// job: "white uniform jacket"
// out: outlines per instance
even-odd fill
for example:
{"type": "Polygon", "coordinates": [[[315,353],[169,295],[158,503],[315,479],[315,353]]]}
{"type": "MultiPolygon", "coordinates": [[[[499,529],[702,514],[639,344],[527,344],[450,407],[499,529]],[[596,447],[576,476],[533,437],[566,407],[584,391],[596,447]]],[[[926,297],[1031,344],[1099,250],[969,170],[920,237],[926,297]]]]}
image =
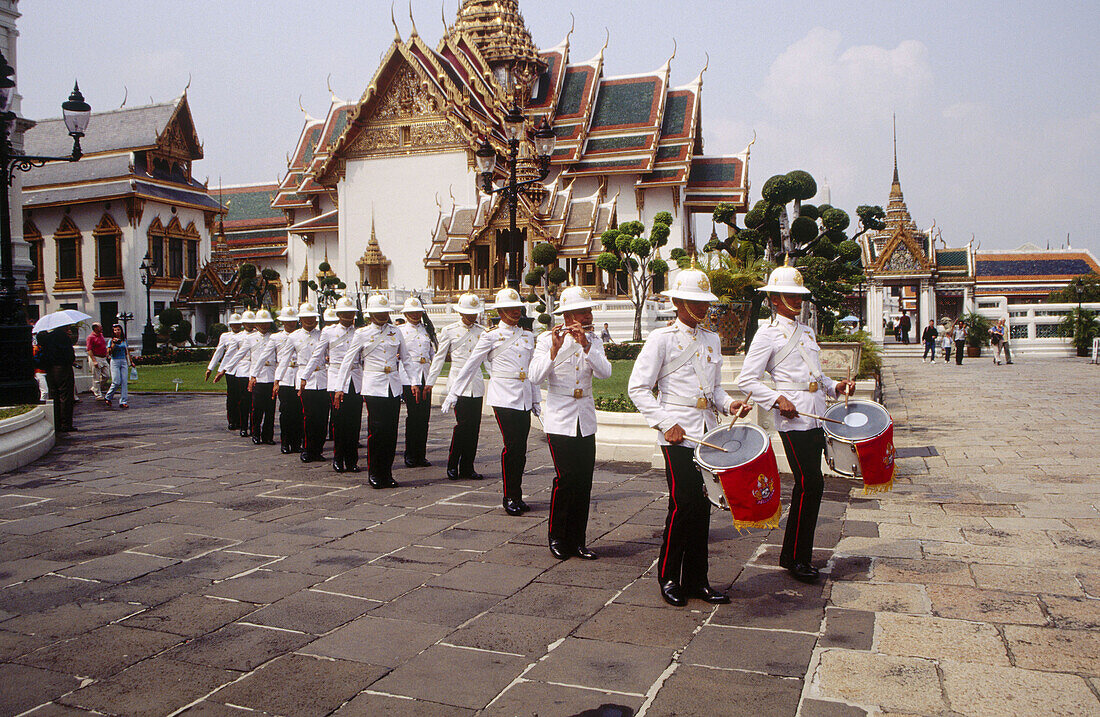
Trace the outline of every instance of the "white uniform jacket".
{"type": "Polygon", "coordinates": [[[536,342],[532,332],[502,323],[496,328],[482,333],[462,368],[456,373],[452,370],[449,391],[443,405],[444,412],[450,410],[458,396],[454,388],[464,386],[475,372],[480,372],[481,363],[489,361],[491,375],[485,398],[490,406],[523,410],[530,410],[541,402],[539,389],[528,377],[530,363],[536,342]]]}
{"type": "Polygon", "coordinates": [[[634,365],[628,384],[628,394],[649,425],[659,431],[658,441],[662,445],[668,445],[663,433],[678,423],[689,437],[700,438],[718,425],[717,410],[727,412],[734,401],[721,386],[722,357],[717,333],[698,328],[692,329],[678,320],[671,326],[660,328],[650,333],[634,365]],[[658,395],[652,394],[655,386],[658,395]]]}
{"type": "Polygon", "coordinates": [[[407,322],[399,327],[407,353],[407,359],[402,363],[403,374],[402,379],[404,385],[412,386],[431,385],[427,380],[435,353],[435,349],[423,321],[416,325],[407,322]]]}
{"type": "Polygon", "coordinates": [[[303,375],[310,376],[316,371],[325,370],[325,386],[330,393],[339,390],[337,380],[340,364],[355,331],[354,325],[346,328],[338,323],[326,327],[321,331],[320,335],[303,375]]]}
{"type": "MultiPolygon", "coordinates": [[[[737,381],[739,389],[746,394],[751,393],[751,399],[766,408],[772,408],[781,394],[789,399],[798,411],[823,415],[826,409],[826,397],[836,398],[836,382],[821,373],[819,359],[820,350],[814,332],[808,325],[780,316],[767,325],[759,329],[753,338],[737,381]],[[780,356],[798,326],[802,328],[799,342],[784,356],[780,356]],[[776,383],[776,389],[763,383],[764,373],[770,374],[776,383]],[[812,381],[817,383],[816,391],[808,391],[812,381]]],[[[783,418],[776,409],[772,412],[777,431],[807,430],[822,426],[820,421],[802,416],[791,419],[783,418]]]]}
{"type": "Polygon", "coordinates": [[[215,351],[206,369],[213,372],[215,368],[222,361],[227,352],[227,350],[230,346],[234,335],[231,331],[226,331],[221,334],[215,351]]]}
{"type": "MultiPolygon", "coordinates": [[[[319,339],[321,330],[317,327],[308,333],[304,328],[299,328],[290,334],[278,353],[275,380],[281,385],[292,385],[297,391],[299,384],[299,374],[305,379],[304,369],[312,355],[315,343],[319,339]]],[[[309,388],[326,388],[327,382],[319,386],[314,378],[314,385],[309,388]]]]}
{"type": "Polygon", "coordinates": [[[232,334],[227,343],[226,349],[222,357],[217,371],[231,375],[235,375],[233,368],[238,357],[238,354],[241,349],[242,342],[247,333],[243,330],[232,334]]]}
{"type": "Polygon", "coordinates": [[[250,378],[255,378],[257,383],[274,383],[277,364],[277,356],[279,348],[285,340],[287,335],[285,331],[281,330],[274,334],[263,334],[258,342],[253,346],[250,373],[250,378]]]}
{"type": "Polygon", "coordinates": [[[592,388],[592,378],[606,379],[612,374],[612,367],[604,352],[603,342],[592,333],[588,334],[589,348],[587,352],[568,334],[556,357],[551,361],[552,332],[546,331],[539,336],[530,366],[531,380],[538,385],[547,380],[546,405],[540,416],[545,433],[572,437],[578,435],[589,436],[595,434],[597,423],[592,388]]]}
{"type": "MultiPolygon", "coordinates": [[[[453,379],[467,361],[480,336],[485,333],[485,329],[476,323],[468,327],[460,320],[449,325],[439,332],[439,346],[432,361],[426,383],[430,386],[434,385],[440,374],[449,353],[451,364],[447,390],[454,386],[453,379]]],[[[483,397],[485,390],[484,381],[480,369],[473,372],[464,386],[457,387],[456,396],[478,398],[483,397]]]]}
{"type": "Polygon", "coordinates": [[[252,348],[260,339],[260,334],[256,331],[242,331],[242,336],[239,347],[232,361],[232,373],[239,378],[248,379],[251,374],[251,368],[252,348]]]}
{"type": "Polygon", "coordinates": [[[336,391],[347,391],[349,381],[356,392],[364,396],[385,397],[401,396],[403,383],[401,365],[409,360],[401,331],[392,324],[378,325],[372,323],[356,331],[340,365],[336,391]]]}

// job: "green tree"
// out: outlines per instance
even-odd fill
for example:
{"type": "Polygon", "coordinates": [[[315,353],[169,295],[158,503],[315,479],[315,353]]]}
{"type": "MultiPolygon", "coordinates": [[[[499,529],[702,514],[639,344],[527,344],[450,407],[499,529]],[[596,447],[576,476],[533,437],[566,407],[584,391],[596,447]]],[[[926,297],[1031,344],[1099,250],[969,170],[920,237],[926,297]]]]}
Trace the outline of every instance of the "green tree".
{"type": "Polygon", "coordinates": [[[320,264],[318,269],[321,275],[318,280],[310,280],[307,285],[316,295],[316,302],[320,312],[328,308],[334,307],[338,299],[343,295],[346,285],[336,274],[332,272],[331,265],[326,261],[320,264]]]}
{"type": "Polygon", "coordinates": [[[644,224],[639,221],[626,222],[615,229],[609,229],[600,236],[604,250],[596,260],[597,266],[612,276],[619,286],[622,292],[627,294],[635,309],[633,341],[641,341],[641,315],[655,277],[664,276],[668,271],[668,265],[659,255],[659,250],[668,243],[672,218],[670,212],[660,212],[655,217],[647,239],[644,224]]]}
{"type": "Polygon", "coordinates": [[[1100,302],[1100,275],[1094,274],[1085,274],[1073,278],[1065,288],[1051,293],[1046,300],[1050,303],[1077,303],[1079,299],[1076,287],[1081,286],[1080,301],[1087,303],[1100,302]]]}
{"type": "Polygon", "coordinates": [[[533,291],[529,297],[534,296],[536,301],[541,301],[544,308],[539,311],[543,312],[538,318],[540,322],[549,327],[552,323],[552,316],[560,286],[568,281],[568,273],[562,268],[557,265],[558,249],[548,242],[541,242],[532,247],[531,262],[535,267],[524,276],[524,283],[533,288],[541,289],[541,297],[533,291]]]}
{"type": "Polygon", "coordinates": [[[236,276],[237,280],[237,294],[249,309],[258,310],[265,307],[270,309],[277,293],[278,271],[268,268],[261,271],[252,263],[243,263],[238,268],[236,276]]]}

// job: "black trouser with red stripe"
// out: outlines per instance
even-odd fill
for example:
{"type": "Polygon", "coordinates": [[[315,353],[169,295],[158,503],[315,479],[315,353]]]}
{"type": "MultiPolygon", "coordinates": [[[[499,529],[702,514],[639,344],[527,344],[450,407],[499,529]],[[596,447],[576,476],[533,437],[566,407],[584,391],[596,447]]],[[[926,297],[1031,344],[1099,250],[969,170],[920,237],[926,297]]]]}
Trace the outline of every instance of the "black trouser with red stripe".
{"type": "Polygon", "coordinates": [[[415,463],[425,460],[431,401],[430,394],[425,396],[423,392],[424,386],[420,386],[421,398],[418,402],[412,397],[412,386],[403,386],[403,395],[406,408],[406,420],[405,424],[406,444],[404,459],[406,463],[415,463]]]}
{"type": "Polygon", "coordinates": [[[522,477],[526,461],[527,442],[530,430],[531,414],[529,410],[494,407],[494,411],[502,436],[504,446],[501,453],[504,493],[504,500],[522,500],[522,477]]]}
{"type": "Polygon", "coordinates": [[[319,459],[322,455],[328,429],[328,419],[331,406],[328,392],[324,389],[304,389],[302,393],[302,402],[304,418],[304,440],[303,451],[312,459],[319,459]]]}
{"type": "Polygon", "coordinates": [[[555,470],[550,509],[548,536],[550,541],[561,541],[571,548],[585,547],[595,456],[595,435],[579,436],[579,428],[577,436],[547,434],[548,441],[555,470]]]}
{"type": "Polygon", "coordinates": [[[669,488],[669,509],[658,564],[658,580],[663,583],[670,580],[688,588],[708,586],[708,545],[710,514],[711,507],[705,495],[702,475],[694,462],[694,449],[684,446],[670,445],[661,447],[666,463],[666,477],[669,488]]]}
{"type": "Polygon", "coordinates": [[[823,477],[820,466],[825,445],[824,432],[820,427],[808,430],[779,432],[785,453],[793,474],[794,481],[781,556],[781,561],[811,564],[814,537],[823,491],[823,477]]]}
{"type": "Polygon", "coordinates": [[[238,387],[238,426],[242,435],[250,435],[252,407],[252,393],[248,388],[249,379],[246,377],[237,377],[238,387]]]}
{"type": "Polygon", "coordinates": [[[280,441],[283,448],[290,452],[299,452],[302,448],[303,426],[303,409],[302,402],[297,393],[296,386],[281,386],[278,391],[279,397],[279,409],[280,441]]]}
{"type": "Polygon", "coordinates": [[[339,406],[335,411],[333,422],[333,460],[334,464],[346,469],[351,469],[357,467],[359,458],[358,447],[362,421],[363,399],[349,384],[349,390],[344,393],[339,406]]]}
{"type": "Polygon", "coordinates": [[[392,467],[396,451],[400,408],[400,396],[364,396],[368,413],[368,463],[370,475],[384,481],[392,479],[392,467]]]}
{"type": "Polygon", "coordinates": [[[467,478],[474,474],[474,460],[477,448],[483,404],[483,398],[458,397],[455,404],[456,424],[453,431],[447,466],[448,474],[456,474],[461,478],[467,478]]]}
{"type": "Polygon", "coordinates": [[[240,388],[237,377],[226,373],[225,377],[226,383],[226,411],[228,427],[231,430],[238,430],[240,417],[239,412],[239,394],[240,388]]]}
{"type": "Polygon", "coordinates": [[[251,393],[252,401],[251,434],[254,441],[261,441],[267,443],[273,442],[274,436],[274,421],[275,409],[274,382],[256,382],[251,393]]]}

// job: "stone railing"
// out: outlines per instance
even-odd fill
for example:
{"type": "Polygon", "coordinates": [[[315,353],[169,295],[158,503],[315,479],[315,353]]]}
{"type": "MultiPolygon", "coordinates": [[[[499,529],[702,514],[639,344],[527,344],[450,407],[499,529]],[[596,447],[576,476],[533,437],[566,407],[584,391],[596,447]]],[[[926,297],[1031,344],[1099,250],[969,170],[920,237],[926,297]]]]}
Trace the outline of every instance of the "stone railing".
{"type": "Polygon", "coordinates": [[[11,418],[0,420],[0,473],[4,473],[26,465],[46,454],[55,444],[55,433],[52,421],[53,415],[51,404],[36,406],[27,412],[11,418]]]}

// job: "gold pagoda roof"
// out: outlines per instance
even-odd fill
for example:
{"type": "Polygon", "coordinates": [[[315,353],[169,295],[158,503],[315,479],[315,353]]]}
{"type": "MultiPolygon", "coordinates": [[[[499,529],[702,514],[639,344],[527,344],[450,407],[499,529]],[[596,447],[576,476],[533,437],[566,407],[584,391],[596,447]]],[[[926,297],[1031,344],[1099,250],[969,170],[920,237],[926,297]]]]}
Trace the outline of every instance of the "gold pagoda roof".
{"type": "Polygon", "coordinates": [[[524,62],[542,65],[542,60],[519,10],[518,0],[464,0],[458,12],[456,21],[448,36],[452,38],[459,34],[464,34],[475,44],[486,61],[491,65],[503,62],[524,62]]]}

